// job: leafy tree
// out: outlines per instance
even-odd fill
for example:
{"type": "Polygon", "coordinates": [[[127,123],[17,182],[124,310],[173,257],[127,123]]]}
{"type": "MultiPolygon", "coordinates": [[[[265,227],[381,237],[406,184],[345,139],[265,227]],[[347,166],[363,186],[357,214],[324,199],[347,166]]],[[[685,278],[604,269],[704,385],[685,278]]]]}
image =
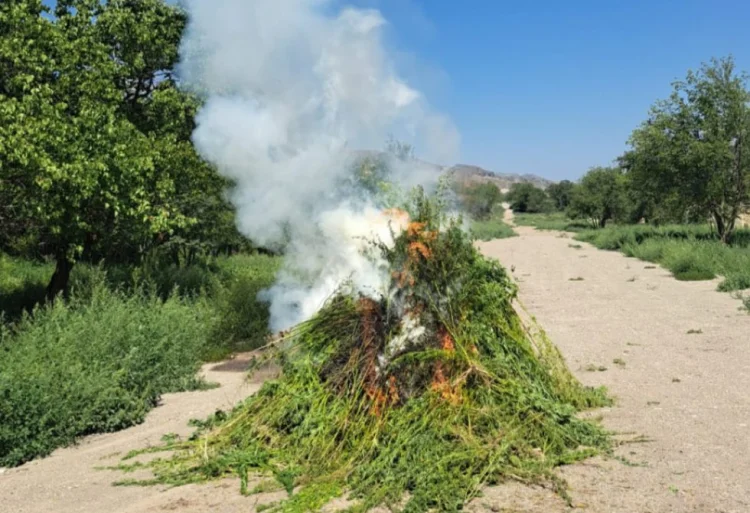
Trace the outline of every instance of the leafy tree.
{"type": "Polygon", "coordinates": [[[553,209],[553,204],[546,192],[530,183],[522,182],[524,183],[513,183],[507,195],[506,200],[510,203],[510,207],[514,212],[525,213],[535,213],[548,212],[553,209]]]}
{"type": "Polygon", "coordinates": [[[628,211],[626,180],[625,176],[620,168],[612,168],[596,167],[588,171],[577,185],[573,188],[568,213],[571,217],[589,219],[599,227],[604,228],[609,220],[618,220],[624,218],[628,211]]]}
{"type": "Polygon", "coordinates": [[[546,190],[547,194],[552,201],[556,210],[563,211],[569,206],[574,183],[568,180],[563,180],[563,181],[549,185],[546,190]]]}
{"type": "Polygon", "coordinates": [[[198,157],[190,143],[198,101],[177,90],[172,74],[186,17],[183,11],[160,0],[58,0],[52,11],[39,0],[11,0],[0,3],[0,222],[0,244],[27,230],[38,232],[40,251],[55,258],[56,268],[47,290],[50,297],[66,289],[73,263],[83,258],[129,259],[175,236],[206,237],[206,231],[230,232],[227,213],[231,211],[221,193],[228,184],[198,157]],[[221,220],[209,227],[197,221],[198,216],[221,220]]]}
{"type": "Polygon", "coordinates": [[[714,59],[696,72],[689,71],[685,80],[676,82],[669,98],[658,102],[652,107],[649,119],[633,132],[630,141],[632,149],[622,158],[635,189],[659,211],[689,218],[711,217],[722,241],[728,242],[734,232],[736,219],[750,204],[750,93],[747,86],[749,76],[737,72],[732,58],[714,59]]]}
{"type": "Polygon", "coordinates": [[[499,188],[493,183],[477,183],[462,188],[460,192],[461,203],[466,211],[472,218],[480,220],[485,219],[492,213],[494,208],[502,201],[502,194],[499,188]]]}
{"type": "Polygon", "coordinates": [[[684,223],[697,221],[697,210],[684,203],[673,188],[660,188],[654,179],[656,175],[652,173],[646,173],[640,176],[634,171],[639,164],[633,161],[634,158],[641,158],[643,154],[638,155],[634,152],[627,152],[618,159],[619,167],[626,171],[626,185],[629,210],[626,221],[633,223],[644,221],[652,224],[673,223],[684,223]]]}

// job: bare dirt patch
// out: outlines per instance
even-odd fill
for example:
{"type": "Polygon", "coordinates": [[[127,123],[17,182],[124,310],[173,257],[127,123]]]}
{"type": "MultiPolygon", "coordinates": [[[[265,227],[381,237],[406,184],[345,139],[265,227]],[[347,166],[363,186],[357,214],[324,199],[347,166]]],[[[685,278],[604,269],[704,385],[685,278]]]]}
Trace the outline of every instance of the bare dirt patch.
{"type": "MultiPolygon", "coordinates": [[[[650,441],[621,446],[615,453],[624,461],[595,459],[560,471],[568,481],[574,506],[590,512],[653,512],[738,513],[750,510],[750,364],[747,354],[750,338],[750,316],[737,310],[740,302],[715,290],[717,281],[681,282],[663,273],[646,270],[637,261],[614,252],[599,251],[587,245],[575,250],[555,234],[518,226],[519,237],[480,244],[482,251],[523,276],[519,296],[561,350],[578,378],[587,385],[606,385],[617,400],[616,406],[600,412],[608,429],[642,436],[650,441]],[[592,362],[625,362],[613,365],[608,372],[586,372],[592,362]],[[567,281],[569,276],[583,276],[586,280],[575,283],[567,281]],[[701,335],[687,335],[688,330],[701,326],[701,335]],[[582,251],[588,258],[580,259],[582,251]]],[[[550,492],[515,486],[487,489],[485,497],[474,502],[475,511],[563,512],[571,510],[550,492]]]]}

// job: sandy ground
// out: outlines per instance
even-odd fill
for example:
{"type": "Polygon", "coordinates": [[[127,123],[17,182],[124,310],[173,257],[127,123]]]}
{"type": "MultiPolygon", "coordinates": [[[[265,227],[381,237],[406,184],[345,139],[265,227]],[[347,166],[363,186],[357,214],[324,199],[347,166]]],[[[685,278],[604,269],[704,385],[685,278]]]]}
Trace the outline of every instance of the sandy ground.
{"type": "MultiPolygon", "coordinates": [[[[600,513],[664,513],[669,512],[750,513],[750,318],[729,295],[715,292],[716,282],[685,283],[674,280],[666,271],[616,253],[595,250],[558,234],[518,227],[519,237],[480,244],[485,254],[499,259],[511,270],[520,284],[521,298],[562,351],[575,374],[587,385],[606,385],[617,398],[617,406],[600,412],[608,429],[645,436],[649,442],[624,445],[616,453],[629,461],[595,459],[563,469],[576,510],[600,513]]],[[[167,395],[142,425],[117,433],[89,437],[76,447],[58,450],[51,457],[0,472],[0,513],[36,513],[247,512],[280,496],[241,497],[236,479],[213,484],[166,489],[162,487],[111,487],[121,474],[95,468],[115,464],[129,450],[157,444],[164,433],[188,434],[187,420],[229,407],[258,388],[262,375],[247,383],[244,372],[249,356],[244,354],[231,362],[205,366],[206,378],[223,386],[209,391],[167,395]]],[[[546,490],[511,484],[490,488],[467,508],[474,511],[549,513],[571,511],[560,498],[546,490]]]]}
{"type": "MultiPolygon", "coordinates": [[[[663,269],[617,253],[597,250],[554,232],[540,232],[520,226],[519,237],[482,243],[481,251],[504,262],[520,284],[520,297],[564,354],[572,370],[586,385],[606,385],[618,401],[615,407],[601,411],[605,426],[615,431],[646,436],[650,442],[624,445],[616,453],[628,460],[630,465],[614,460],[604,461],[597,459],[563,469],[575,507],[592,512],[645,513],[682,512],[709,513],[750,513],[750,328],[750,316],[738,310],[740,303],[727,294],[714,291],[718,282],[679,282],[663,269]]],[[[490,489],[474,505],[479,509],[514,512],[543,512],[566,511],[566,505],[546,491],[515,486],[490,489]]]]}

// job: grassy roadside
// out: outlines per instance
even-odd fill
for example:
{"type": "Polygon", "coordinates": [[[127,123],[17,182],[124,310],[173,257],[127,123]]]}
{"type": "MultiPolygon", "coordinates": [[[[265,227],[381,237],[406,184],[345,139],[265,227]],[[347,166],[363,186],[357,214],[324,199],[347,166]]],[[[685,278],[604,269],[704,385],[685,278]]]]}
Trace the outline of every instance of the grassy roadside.
{"type": "Polygon", "coordinates": [[[600,230],[591,230],[578,233],[575,239],[590,243],[600,249],[619,251],[626,255],[650,262],[658,263],[672,272],[677,280],[704,280],[713,279],[719,276],[723,278],[717,289],[724,292],[739,291],[750,288],[750,230],[742,230],[737,232],[732,245],[726,245],[721,243],[708,225],[670,225],[657,227],[646,225],[635,225],[631,226],[615,226],[600,230]]]}
{"type": "Polygon", "coordinates": [[[517,236],[513,229],[500,218],[495,217],[487,220],[477,221],[472,222],[470,230],[474,239],[482,241],[487,241],[495,239],[499,239],[517,236]]]}
{"type": "Polygon", "coordinates": [[[81,265],[73,269],[71,299],[33,308],[52,272],[51,266],[0,256],[0,371],[0,467],[18,465],[76,441],[82,435],[119,430],[141,422],[163,393],[196,389],[207,386],[195,376],[203,361],[222,358],[232,352],[259,347],[267,333],[268,306],[256,300],[258,292],[272,283],[280,259],[263,255],[236,255],[196,266],[143,266],[138,269],[104,268],[81,265]]]}
{"type": "Polygon", "coordinates": [[[584,221],[569,219],[562,213],[546,214],[515,214],[514,221],[517,225],[534,227],[540,230],[556,230],[577,232],[575,239],[589,243],[600,249],[619,251],[628,256],[659,264],[669,270],[676,279],[685,281],[708,280],[723,277],[718,286],[719,291],[735,293],[742,300],[746,310],[750,310],[750,229],[741,229],[736,232],[731,245],[721,244],[714,230],[708,225],[614,225],[601,229],[594,229],[584,221]]]}
{"type": "Polygon", "coordinates": [[[534,227],[539,230],[552,230],[577,232],[591,229],[592,225],[588,221],[571,219],[561,212],[557,212],[547,214],[535,213],[531,214],[527,213],[520,213],[514,214],[514,223],[519,226],[529,226],[534,227]]]}
{"type": "Polygon", "coordinates": [[[504,217],[505,209],[499,204],[493,208],[491,213],[484,219],[471,220],[469,230],[471,235],[474,240],[485,241],[496,239],[500,239],[517,236],[513,228],[504,221],[504,217]]]}

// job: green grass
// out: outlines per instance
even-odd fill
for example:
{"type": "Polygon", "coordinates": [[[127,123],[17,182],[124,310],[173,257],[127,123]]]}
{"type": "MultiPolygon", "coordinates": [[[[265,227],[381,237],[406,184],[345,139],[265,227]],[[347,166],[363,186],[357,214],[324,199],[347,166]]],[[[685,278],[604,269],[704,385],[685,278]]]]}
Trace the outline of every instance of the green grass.
{"type": "Polygon", "coordinates": [[[505,223],[502,219],[494,218],[493,219],[477,221],[472,222],[470,230],[473,237],[477,240],[486,241],[505,238],[512,237],[517,235],[510,226],[505,223]]]}
{"type": "Polygon", "coordinates": [[[689,281],[713,279],[718,276],[724,277],[717,288],[722,291],[732,291],[750,288],[750,230],[742,230],[737,232],[732,245],[722,244],[708,225],[671,225],[658,227],[646,225],[635,225],[631,226],[620,226],[582,232],[576,235],[577,240],[588,242],[601,249],[620,251],[626,255],[650,262],[658,263],[671,271],[676,279],[689,281]]]}
{"type": "Polygon", "coordinates": [[[483,241],[512,237],[517,235],[509,225],[504,222],[504,217],[505,209],[498,203],[486,218],[480,219],[470,219],[470,232],[473,239],[483,241]]]}
{"type": "Polygon", "coordinates": [[[0,466],[17,465],[71,443],[82,435],[118,430],[142,421],[162,393],[190,389],[203,385],[194,377],[202,361],[219,359],[232,352],[259,347],[267,335],[268,305],[257,299],[258,292],[272,283],[281,259],[262,255],[237,255],[197,266],[184,267],[147,265],[137,268],[78,265],[73,268],[70,301],[57,300],[53,305],[33,306],[41,301],[53,266],[0,256],[0,313],[7,321],[0,324],[0,421],[0,466]]]}
{"type": "Polygon", "coordinates": [[[551,230],[576,232],[584,230],[591,229],[592,225],[588,221],[571,219],[561,212],[554,213],[542,213],[538,214],[520,213],[514,215],[514,224],[521,226],[532,226],[539,230],[551,230]]]}
{"type": "Polygon", "coordinates": [[[46,286],[50,279],[54,269],[52,264],[34,262],[10,257],[0,252],[0,315],[4,316],[6,320],[13,320],[19,318],[23,312],[32,309],[35,304],[45,297],[46,286]]]}

